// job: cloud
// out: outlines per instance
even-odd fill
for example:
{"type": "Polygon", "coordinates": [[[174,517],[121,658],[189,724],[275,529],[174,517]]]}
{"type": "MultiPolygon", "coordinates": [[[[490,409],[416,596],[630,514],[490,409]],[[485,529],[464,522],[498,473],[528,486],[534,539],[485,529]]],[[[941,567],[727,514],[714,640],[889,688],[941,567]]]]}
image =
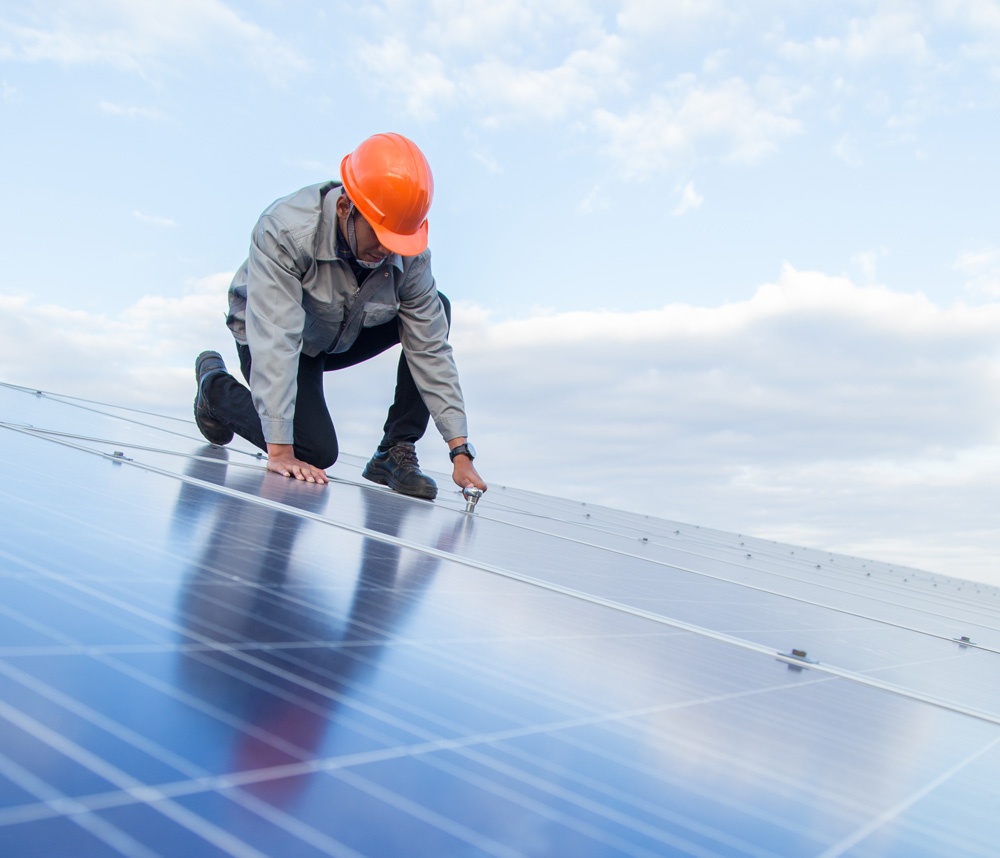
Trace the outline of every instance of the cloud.
{"type": "Polygon", "coordinates": [[[194,357],[205,348],[231,349],[231,338],[223,325],[227,290],[232,274],[217,274],[192,283],[184,294],[175,297],[145,296],[116,314],[98,314],[36,301],[25,295],[0,294],[0,380],[115,402],[135,402],[177,413],[192,385],[194,357]]]}
{"type": "Polygon", "coordinates": [[[360,65],[367,70],[365,78],[370,84],[383,89],[394,98],[401,101],[406,111],[413,116],[428,118],[436,114],[438,110],[449,105],[456,98],[457,86],[450,78],[444,61],[432,52],[415,50],[403,40],[391,35],[378,44],[361,41],[355,51],[360,65]]]}
{"type": "MultiPolygon", "coordinates": [[[[433,43],[440,46],[473,53],[495,50],[497,46],[512,37],[517,37],[543,27],[545,20],[560,4],[538,4],[529,0],[434,0],[428,9],[419,9],[419,16],[422,20],[421,41],[433,43]],[[544,6],[557,7],[548,11],[544,6]]],[[[398,10],[402,4],[388,3],[388,7],[394,11],[398,10]]]]}
{"type": "Polygon", "coordinates": [[[851,62],[862,62],[892,59],[920,63],[925,62],[931,56],[921,29],[923,22],[921,17],[915,10],[897,7],[880,9],[868,19],[853,19],[849,22],[848,31],[842,42],[845,57],[851,62]]]}
{"type": "Polygon", "coordinates": [[[877,283],[877,267],[879,259],[884,258],[888,253],[887,249],[881,248],[860,252],[853,255],[851,261],[854,266],[861,271],[863,283],[867,285],[872,285],[877,283]]]}
{"type": "Polygon", "coordinates": [[[303,58],[274,35],[244,18],[220,0],[173,0],[168,4],[152,0],[55,0],[34,8],[19,21],[0,19],[0,56],[23,61],[53,61],[64,65],[95,64],[108,65],[130,72],[149,73],[169,64],[180,53],[201,53],[206,56],[221,48],[239,46],[237,54],[251,59],[253,66],[276,78],[284,79],[305,69],[307,64],[303,58]]]}
{"type": "Polygon", "coordinates": [[[1000,7],[992,0],[929,0],[923,3],[875,3],[871,14],[859,16],[838,15],[800,22],[782,21],[773,54],[789,65],[783,72],[797,74],[833,99],[830,113],[840,119],[853,108],[882,117],[890,129],[913,128],[933,117],[948,116],[951,121],[957,113],[992,109],[996,78],[1000,77],[1000,7]],[[784,30],[803,25],[806,35],[790,36],[784,30]]]}
{"type": "Polygon", "coordinates": [[[552,121],[581,117],[580,110],[594,106],[606,93],[623,93],[631,76],[622,56],[622,39],[605,29],[602,9],[574,0],[561,0],[540,4],[526,0],[435,0],[428,4],[414,4],[391,0],[364,8],[372,30],[381,34],[380,40],[355,42],[353,67],[365,69],[360,83],[416,117],[426,118],[446,109],[456,109],[486,127],[537,120],[552,121]]]}
{"type": "Polygon", "coordinates": [[[833,146],[831,151],[835,156],[848,166],[853,168],[857,168],[862,166],[864,162],[859,148],[855,140],[848,134],[843,134],[836,142],[833,146]]]}
{"type": "Polygon", "coordinates": [[[480,135],[469,128],[465,128],[462,135],[471,157],[481,165],[489,174],[500,175],[504,173],[504,167],[493,151],[493,147],[482,139],[480,135]]]}
{"type": "Polygon", "coordinates": [[[457,57],[512,56],[530,57],[562,50],[565,45],[594,42],[604,31],[601,5],[578,0],[550,0],[544,4],[529,0],[432,0],[426,3],[414,3],[409,0],[384,0],[381,4],[373,3],[367,8],[377,29],[411,34],[416,44],[457,57]]]}
{"type": "Polygon", "coordinates": [[[969,250],[961,252],[954,263],[954,268],[968,278],[965,284],[966,290],[978,295],[1000,298],[1000,248],[994,247],[988,247],[975,250],[969,250]]]}
{"type": "Polygon", "coordinates": [[[956,24],[966,30],[967,36],[966,45],[969,41],[990,47],[995,53],[1000,47],[1000,6],[993,0],[937,0],[933,5],[934,12],[938,18],[946,22],[956,24]]]}
{"type": "Polygon", "coordinates": [[[619,114],[603,109],[595,111],[595,125],[608,141],[607,150],[620,164],[627,175],[637,177],[674,168],[710,157],[745,163],[757,161],[775,150],[782,139],[800,132],[801,123],[789,115],[795,99],[773,86],[773,82],[762,83],[756,92],[739,77],[716,84],[705,84],[689,74],[677,79],[662,92],[652,95],[644,107],[619,114]]]}
{"type": "Polygon", "coordinates": [[[703,204],[704,198],[695,189],[693,182],[688,181],[682,188],[679,195],[680,199],[675,207],[671,212],[672,216],[681,216],[692,210],[699,208],[703,204]]]}
{"type": "MultiPolygon", "coordinates": [[[[940,306],[925,297],[786,266],[775,282],[762,284],[748,300],[709,307],[677,304],[636,312],[543,313],[497,321],[486,308],[456,302],[453,338],[483,472],[500,494],[506,484],[629,510],[962,575],[986,575],[996,554],[995,493],[1000,476],[1000,304],[940,306]]],[[[235,349],[223,323],[229,273],[193,283],[181,296],[146,296],[115,315],[95,314],[0,294],[0,381],[188,416],[193,392],[192,358],[204,348],[215,348],[231,358],[235,349]]],[[[326,380],[343,449],[364,455],[377,440],[394,382],[396,354],[390,354],[326,380]]],[[[447,458],[432,429],[421,446],[422,461],[433,470],[447,471],[447,458]]]]}
{"type": "Polygon", "coordinates": [[[733,20],[736,16],[733,5],[722,0],[676,0],[666,3],[661,0],[624,0],[617,16],[618,26],[624,31],[629,31],[649,36],[661,37],[665,34],[687,33],[696,26],[708,24],[718,25],[733,20]]]}
{"type": "Polygon", "coordinates": [[[520,63],[491,58],[476,64],[469,72],[465,86],[471,103],[482,102],[490,112],[521,120],[539,119],[550,121],[562,119],[596,103],[603,93],[611,89],[620,89],[621,68],[619,54],[622,43],[615,37],[608,37],[595,47],[575,50],[556,64],[546,68],[527,67],[520,63]]]}
{"type": "Polygon", "coordinates": [[[930,28],[930,21],[916,10],[897,6],[890,8],[881,8],[868,18],[850,18],[843,25],[841,32],[830,35],[817,35],[806,41],[787,40],[781,47],[781,54],[788,59],[824,63],[839,61],[855,64],[892,61],[896,62],[925,63],[931,56],[923,32],[924,27],[930,28]]]}
{"type": "Polygon", "coordinates": [[[425,119],[453,106],[460,106],[478,116],[486,125],[495,125],[501,121],[558,120],[595,103],[603,92],[620,88],[623,74],[619,61],[620,41],[614,37],[605,37],[592,47],[575,49],[557,60],[531,61],[520,55],[507,58],[491,53],[466,64],[445,47],[432,48],[422,43],[417,48],[403,35],[389,35],[378,43],[360,42],[355,51],[360,66],[366,69],[365,83],[402,105],[409,115],[425,119]]]}
{"type": "Polygon", "coordinates": [[[993,496],[1000,468],[1000,363],[995,346],[1000,330],[1000,305],[939,307],[925,298],[787,267],[777,282],[761,286],[750,300],[716,307],[677,305],[634,313],[563,313],[492,323],[489,314],[458,307],[454,338],[484,472],[505,483],[678,520],[831,548],[956,574],[983,573],[996,551],[993,496]],[[952,538],[948,528],[964,532],[959,558],[939,552],[952,538]],[[534,438],[558,438],[558,456],[534,438]]]}

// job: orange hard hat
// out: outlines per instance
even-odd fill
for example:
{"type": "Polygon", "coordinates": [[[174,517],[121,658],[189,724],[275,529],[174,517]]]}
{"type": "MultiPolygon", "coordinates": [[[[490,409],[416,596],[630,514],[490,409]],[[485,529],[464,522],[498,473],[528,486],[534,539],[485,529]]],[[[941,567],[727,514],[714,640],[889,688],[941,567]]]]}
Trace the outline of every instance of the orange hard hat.
{"type": "Polygon", "coordinates": [[[420,149],[406,137],[395,133],[384,133],[369,137],[343,159],[341,165],[341,177],[347,194],[365,220],[371,225],[379,241],[385,248],[403,256],[416,256],[426,249],[428,232],[427,216],[433,197],[433,180],[429,164],[420,149]]]}

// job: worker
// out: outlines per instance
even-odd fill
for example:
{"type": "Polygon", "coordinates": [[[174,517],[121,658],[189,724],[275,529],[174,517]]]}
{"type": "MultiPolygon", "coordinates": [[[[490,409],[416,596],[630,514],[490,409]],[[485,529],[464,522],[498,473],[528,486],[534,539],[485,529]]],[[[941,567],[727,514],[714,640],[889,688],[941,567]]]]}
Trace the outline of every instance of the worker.
{"type": "Polygon", "coordinates": [[[423,435],[431,415],[448,448],[457,486],[487,490],[474,465],[475,449],[469,442],[464,402],[449,337],[451,316],[449,300],[437,290],[430,263],[427,216],[433,197],[433,178],[424,154],[412,141],[397,133],[370,136],[341,160],[341,180],[308,186],[269,205],[253,230],[249,255],[230,283],[227,324],[236,341],[241,370],[250,390],[229,373],[219,352],[205,351],[196,358],[195,422],[206,440],[224,446],[237,434],[267,453],[267,470],[312,483],[328,483],[325,470],[338,459],[338,440],[324,394],[323,373],[356,365],[401,343],[394,396],[378,448],[363,470],[363,477],[404,494],[433,500],[438,490],[433,479],[421,471],[414,446],[423,435]]]}

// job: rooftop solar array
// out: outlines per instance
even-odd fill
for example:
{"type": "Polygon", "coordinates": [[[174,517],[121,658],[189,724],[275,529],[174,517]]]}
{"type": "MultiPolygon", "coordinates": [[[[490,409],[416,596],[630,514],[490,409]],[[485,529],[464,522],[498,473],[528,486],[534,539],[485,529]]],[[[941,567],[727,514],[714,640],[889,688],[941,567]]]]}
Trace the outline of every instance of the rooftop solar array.
{"type": "Polygon", "coordinates": [[[784,856],[997,856],[1000,840],[1000,596],[995,589],[930,573],[493,486],[472,512],[444,474],[434,503],[403,497],[361,479],[362,458],[342,456],[325,488],[268,474],[253,448],[206,446],[191,422],[5,385],[0,392],[0,856],[237,856],[784,856]]]}

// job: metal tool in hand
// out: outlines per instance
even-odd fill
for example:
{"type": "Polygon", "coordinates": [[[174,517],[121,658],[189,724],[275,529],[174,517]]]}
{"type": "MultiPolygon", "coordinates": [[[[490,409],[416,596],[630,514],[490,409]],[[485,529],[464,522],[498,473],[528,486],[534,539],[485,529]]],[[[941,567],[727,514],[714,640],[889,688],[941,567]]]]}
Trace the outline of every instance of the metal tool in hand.
{"type": "Polygon", "coordinates": [[[466,511],[468,513],[474,512],[476,505],[483,494],[483,491],[477,488],[470,486],[463,488],[462,493],[467,502],[466,511]]]}

